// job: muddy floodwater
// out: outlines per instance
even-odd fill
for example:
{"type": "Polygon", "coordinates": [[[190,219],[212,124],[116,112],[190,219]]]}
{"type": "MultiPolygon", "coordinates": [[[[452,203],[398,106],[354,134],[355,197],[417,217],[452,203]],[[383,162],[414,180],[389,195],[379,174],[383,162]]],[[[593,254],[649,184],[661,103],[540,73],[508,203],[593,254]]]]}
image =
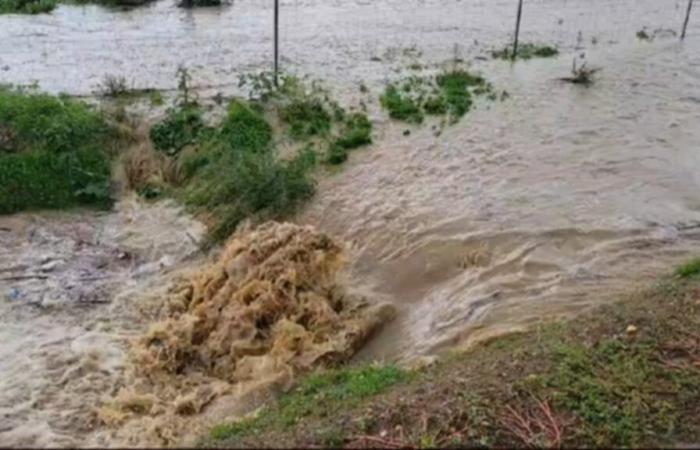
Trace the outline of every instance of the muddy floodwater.
{"type": "MultiPolygon", "coordinates": [[[[560,57],[510,63],[488,59],[488,52],[507,43],[513,27],[515,0],[301,0],[282,2],[282,63],[286,70],[325,79],[346,104],[358,101],[360,81],[369,86],[375,101],[368,106],[376,129],[375,146],[356,152],[341,172],[320,179],[318,195],[295,220],[314,225],[352,245],[348,283],[398,307],[399,317],[365,348],[358,359],[407,359],[531,325],[551,317],[572,315],[647,282],[700,250],[700,13],[692,15],[685,43],[677,38],[687,2],[678,0],[541,0],[526,2],[521,40],[558,44],[560,57]],[[464,119],[436,136],[431,122],[417,128],[389,121],[376,102],[381,86],[408,73],[415,62],[427,66],[426,72],[457,56],[510,95],[505,101],[480,101],[464,119]],[[589,66],[602,68],[594,85],[587,87],[561,83],[557,78],[568,75],[574,57],[584,54],[589,66]],[[634,34],[645,26],[656,38],[640,42],[634,34]]],[[[31,214],[0,218],[0,437],[4,445],[89,445],[93,432],[89,407],[111,388],[122,365],[125,340],[146,326],[138,313],[139,293],[164,287],[175,269],[198,257],[196,243],[204,229],[171,204],[145,207],[131,198],[111,213],[31,214]]],[[[239,74],[270,68],[272,0],[236,0],[228,7],[189,11],[176,8],[171,0],[161,0],[138,10],[117,11],[94,6],[59,6],[50,16],[0,16],[0,83],[37,84],[44,90],[89,96],[106,74],[124,76],[135,86],[174,89],[176,66],[186,63],[202,95],[236,92],[239,74]]]]}

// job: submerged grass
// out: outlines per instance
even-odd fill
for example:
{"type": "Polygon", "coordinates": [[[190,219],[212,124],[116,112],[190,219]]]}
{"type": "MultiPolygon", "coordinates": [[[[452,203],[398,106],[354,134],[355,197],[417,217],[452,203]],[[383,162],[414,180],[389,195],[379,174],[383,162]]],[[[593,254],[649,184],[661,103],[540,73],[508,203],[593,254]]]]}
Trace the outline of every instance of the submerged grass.
{"type": "Polygon", "coordinates": [[[107,152],[110,129],[101,116],[84,104],[67,98],[2,88],[0,92],[0,213],[4,214],[31,209],[48,208],[63,208],[80,205],[110,206],[109,192],[110,164],[107,152]]]}
{"type": "Polygon", "coordinates": [[[605,306],[570,321],[546,324],[528,332],[500,337],[478,345],[466,353],[452,355],[435,365],[406,374],[383,390],[352,401],[320,391],[297,402],[302,407],[285,409],[289,401],[284,399],[253,419],[214,429],[205,444],[226,447],[267,447],[279,442],[298,447],[325,446],[414,448],[419,447],[659,447],[700,442],[700,338],[696,331],[700,325],[700,262],[695,260],[677,269],[675,278],[665,278],[647,291],[638,292],[615,304],[605,306]]]}

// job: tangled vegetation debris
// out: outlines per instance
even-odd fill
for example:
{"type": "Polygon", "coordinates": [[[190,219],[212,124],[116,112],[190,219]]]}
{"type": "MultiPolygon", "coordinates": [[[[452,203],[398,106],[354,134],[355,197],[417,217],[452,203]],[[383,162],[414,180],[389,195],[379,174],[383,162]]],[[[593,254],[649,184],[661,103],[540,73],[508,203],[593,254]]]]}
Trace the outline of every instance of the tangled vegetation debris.
{"type": "Polygon", "coordinates": [[[110,165],[108,151],[114,140],[113,132],[101,115],[83,103],[68,98],[6,88],[0,88],[0,214],[40,208],[62,208],[80,205],[103,207],[110,206],[110,165]]]}
{"type": "MultiPolygon", "coordinates": [[[[559,52],[558,48],[550,45],[530,43],[521,43],[518,47],[516,59],[528,60],[534,58],[544,58],[557,56],[559,52]]],[[[513,55],[513,51],[512,46],[508,45],[499,50],[495,50],[491,52],[493,58],[496,59],[506,59],[504,60],[512,59],[513,55]]]]}
{"type": "Polygon", "coordinates": [[[370,305],[362,298],[347,294],[337,281],[337,274],[343,266],[343,249],[337,242],[311,228],[270,222],[253,230],[241,230],[232,237],[216,262],[174,288],[164,307],[164,319],[152,325],[148,331],[133,347],[131,380],[128,386],[102,408],[100,415],[103,422],[115,426],[145,416],[159,420],[161,443],[171,443],[187,431],[181,427],[222,395],[232,394],[236,385],[251,386],[258,390],[289,387],[297,374],[347,361],[379,327],[393,318],[394,310],[390,305],[370,305]]]}
{"type": "Polygon", "coordinates": [[[594,74],[600,71],[600,68],[588,68],[585,61],[578,67],[575,59],[574,58],[571,72],[573,76],[569,77],[564,77],[560,80],[567,82],[575,84],[589,85],[594,82],[594,74]]]}

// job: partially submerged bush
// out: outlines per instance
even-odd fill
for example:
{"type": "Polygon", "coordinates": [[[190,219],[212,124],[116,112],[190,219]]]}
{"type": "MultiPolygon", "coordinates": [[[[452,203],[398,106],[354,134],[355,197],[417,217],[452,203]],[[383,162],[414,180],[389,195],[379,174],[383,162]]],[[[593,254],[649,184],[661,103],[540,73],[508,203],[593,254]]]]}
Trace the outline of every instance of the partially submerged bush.
{"type": "Polygon", "coordinates": [[[327,156],[327,163],[334,165],[341,164],[347,160],[349,151],[372,143],[372,139],[371,135],[372,129],[372,125],[366,115],[361,113],[356,113],[349,116],[345,121],[342,128],[340,136],[329,144],[327,156]]]}
{"type": "Polygon", "coordinates": [[[393,84],[388,86],[380,99],[381,105],[388,111],[391,118],[411,123],[420,124],[424,118],[423,113],[418,103],[406,92],[402,92],[393,84]]]}
{"type": "Polygon", "coordinates": [[[11,213],[28,209],[47,208],[62,208],[84,204],[104,207],[110,205],[109,190],[110,166],[105,147],[109,136],[109,128],[101,117],[84,104],[66,98],[4,89],[0,89],[0,213],[11,213]]]}
{"type": "Polygon", "coordinates": [[[198,107],[191,105],[187,105],[176,108],[171,108],[168,112],[166,118],[152,127],[150,133],[150,137],[156,149],[170,155],[175,155],[186,146],[195,143],[198,136],[204,125],[201,112],[198,107]]]}
{"type": "Polygon", "coordinates": [[[577,67],[576,60],[575,58],[573,61],[572,73],[572,77],[564,77],[560,80],[575,84],[579,84],[588,85],[594,82],[593,75],[599,71],[599,68],[587,68],[585,61],[581,66],[577,67]]]}
{"type": "Polygon", "coordinates": [[[465,70],[456,69],[444,72],[433,79],[427,79],[412,77],[400,84],[390,84],[386,89],[380,100],[383,107],[388,110],[391,118],[417,124],[422,122],[425,114],[432,115],[438,115],[449,114],[451,122],[455,122],[469,111],[473,102],[473,95],[492,94],[492,87],[483,77],[471,73],[465,70]]]}
{"type": "Polygon", "coordinates": [[[52,11],[57,5],[57,0],[0,0],[0,14],[33,14],[46,13],[52,11]]]}
{"type": "MultiPolygon", "coordinates": [[[[538,57],[542,58],[553,57],[559,54],[558,49],[554,46],[530,43],[523,43],[518,46],[517,55],[516,54],[517,59],[522,59],[526,60],[538,57]]],[[[507,46],[502,49],[492,51],[492,57],[498,59],[511,59],[513,55],[513,51],[511,46],[507,46]]]]}

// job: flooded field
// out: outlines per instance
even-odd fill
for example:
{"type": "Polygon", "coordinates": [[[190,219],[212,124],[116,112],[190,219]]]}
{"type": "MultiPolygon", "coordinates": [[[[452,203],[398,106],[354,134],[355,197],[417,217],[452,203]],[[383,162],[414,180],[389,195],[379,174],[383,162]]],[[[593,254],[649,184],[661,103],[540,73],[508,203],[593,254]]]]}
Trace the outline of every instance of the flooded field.
{"type": "MultiPolygon", "coordinates": [[[[320,180],[317,198],[295,219],[351,243],[349,284],[398,307],[398,318],[363,350],[360,359],[407,359],[531,325],[552,316],[571,315],[639,285],[700,250],[700,19],[692,16],[685,44],[668,30],[680,31],[686,2],[678,0],[542,0],[526,3],[521,40],[557,44],[562,54],[557,58],[510,63],[488,59],[488,52],[509,42],[516,2],[501,0],[403,0],[347,1],[301,0],[282,2],[282,62],[286,70],[323,79],[348,103],[357,100],[359,83],[367,83],[376,101],[368,107],[377,130],[374,147],[357,152],[343,171],[320,180]],[[480,102],[462,121],[436,136],[430,124],[415,128],[387,120],[376,99],[384,84],[407,73],[412,62],[428,66],[427,72],[455,56],[465,60],[511,96],[503,102],[480,102]],[[595,84],[587,88],[559,82],[582,52],[590,66],[603,68],[595,84]],[[638,40],[634,33],[643,28],[660,31],[652,42],[638,40]]],[[[146,327],[135,305],[142,292],[166,288],[170,270],[195,257],[202,226],[182,215],[175,206],[148,208],[126,201],[110,214],[32,214],[0,218],[0,401],[0,441],[8,445],[89,445],[92,434],[91,404],[114,387],[122,364],[125,339],[146,327]]],[[[238,74],[270,68],[272,1],[238,0],[221,9],[180,10],[169,0],[162,0],[140,9],[119,12],[95,6],[61,6],[49,16],[0,16],[0,83],[37,84],[44,90],[89,96],[106,74],[125,77],[135,86],[174,90],[176,66],[186,64],[203,96],[237,91],[238,74]]]]}

